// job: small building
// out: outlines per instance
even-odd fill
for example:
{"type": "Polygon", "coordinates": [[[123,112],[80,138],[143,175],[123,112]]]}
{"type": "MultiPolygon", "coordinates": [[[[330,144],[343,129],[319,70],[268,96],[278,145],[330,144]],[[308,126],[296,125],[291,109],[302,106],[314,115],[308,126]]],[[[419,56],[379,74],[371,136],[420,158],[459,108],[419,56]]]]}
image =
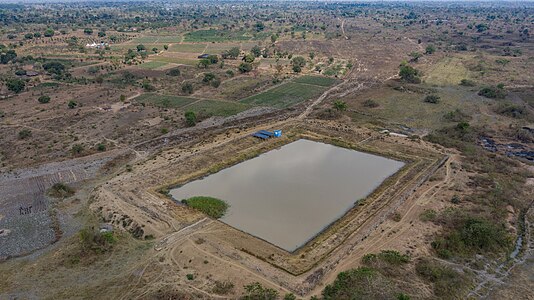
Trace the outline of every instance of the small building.
{"type": "Polygon", "coordinates": [[[211,55],[209,54],[202,54],[197,57],[200,59],[206,59],[211,55]]]}

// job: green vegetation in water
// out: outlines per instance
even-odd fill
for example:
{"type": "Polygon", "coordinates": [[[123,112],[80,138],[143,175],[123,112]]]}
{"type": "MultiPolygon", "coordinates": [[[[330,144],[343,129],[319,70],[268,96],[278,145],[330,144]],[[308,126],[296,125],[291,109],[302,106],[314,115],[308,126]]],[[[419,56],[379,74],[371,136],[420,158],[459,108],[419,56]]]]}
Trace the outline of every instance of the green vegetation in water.
{"type": "Polygon", "coordinates": [[[200,211],[213,218],[217,219],[222,217],[226,212],[229,206],[227,203],[222,200],[216,198],[204,196],[198,196],[185,199],[181,202],[191,207],[200,211]]]}

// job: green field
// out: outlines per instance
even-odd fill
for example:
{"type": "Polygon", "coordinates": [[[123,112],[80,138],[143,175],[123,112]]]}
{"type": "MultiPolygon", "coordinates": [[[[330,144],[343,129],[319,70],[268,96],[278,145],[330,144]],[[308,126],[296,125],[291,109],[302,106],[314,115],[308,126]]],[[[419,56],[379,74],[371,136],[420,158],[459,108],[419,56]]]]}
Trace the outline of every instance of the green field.
{"type": "Polygon", "coordinates": [[[322,86],[327,87],[333,85],[336,81],[336,79],[327,77],[306,75],[307,76],[302,76],[294,80],[293,82],[305,84],[308,84],[322,86]]]}
{"type": "Polygon", "coordinates": [[[138,102],[159,107],[170,108],[179,108],[185,106],[194,102],[198,100],[198,99],[190,97],[179,96],[167,95],[163,95],[152,93],[147,93],[133,99],[138,102]]]}
{"type": "Polygon", "coordinates": [[[252,105],[269,106],[277,108],[286,108],[315,97],[319,97],[327,88],[320,86],[296,83],[297,82],[288,82],[281,85],[258,94],[241,100],[241,102],[252,105]]]}
{"type": "Polygon", "coordinates": [[[209,116],[229,116],[234,115],[240,112],[247,110],[251,106],[236,102],[229,102],[213,100],[204,100],[194,103],[182,108],[186,111],[192,111],[198,114],[203,114],[209,116]]]}
{"type": "Polygon", "coordinates": [[[225,30],[209,29],[207,30],[200,30],[187,33],[184,37],[184,41],[189,42],[212,42],[235,41],[242,41],[249,40],[253,37],[249,35],[244,31],[233,31],[225,30]]]}
{"type": "Polygon", "coordinates": [[[198,60],[176,57],[171,57],[160,55],[159,56],[155,56],[151,57],[152,62],[153,61],[169,63],[181,64],[186,65],[195,66],[198,64],[198,60]]]}
{"type": "Polygon", "coordinates": [[[435,66],[423,79],[426,83],[433,85],[437,85],[444,86],[451,85],[455,86],[459,84],[462,79],[470,79],[473,77],[468,70],[464,65],[465,60],[461,57],[446,57],[438,62],[435,66]]]}
{"type": "Polygon", "coordinates": [[[167,62],[157,61],[151,61],[142,64],[138,66],[139,68],[151,70],[159,68],[164,66],[168,64],[167,62]]]}
{"type": "Polygon", "coordinates": [[[170,46],[169,49],[170,52],[191,53],[196,53],[200,54],[204,52],[204,48],[205,49],[207,44],[203,43],[199,43],[197,44],[175,44],[170,46]]]}

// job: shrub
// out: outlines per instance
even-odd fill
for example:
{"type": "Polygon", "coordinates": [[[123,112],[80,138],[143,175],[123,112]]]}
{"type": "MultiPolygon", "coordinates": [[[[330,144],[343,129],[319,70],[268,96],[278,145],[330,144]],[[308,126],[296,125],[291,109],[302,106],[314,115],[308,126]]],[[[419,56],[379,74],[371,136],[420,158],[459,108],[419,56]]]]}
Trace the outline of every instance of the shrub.
{"type": "Polygon", "coordinates": [[[234,289],[234,285],[232,282],[228,281],[215,281],[215,286],[212,291],[213,291],[213,293],[220,295],[224,295],[228,294],[234,289]]]}
{"type": "Polygon", "coordinates": [[[170,69],[167,73],[167,75],[172,76],[180,76],[181,74],[181,73],[180,69],[176,68],[172,68],[174,69],[170,69]]]}
{"type": "Polygon", "coordinates": [[[64,183],[59,182],[55,184],[49,189],[47,194],[52,197],[59,198],[66,198],[71,196],[75,194],[75,190],[64,183]]]}
{"type": "Polygon", "coordinates": [[[474,81],[467,79],[463,79],[460,81],[460,85],[463,86],[467,86],[471,87],[476,86],[476,83],[474,81]]]}
{"type": "Polygon", "coordinates": [[[525,107],[521,106],[511,103],[502,103],[496,107],[495,111],[499,114],[513,118],[519,119],[527,117],[529,114],[528,110],[525,107]]]}
{"type": "Polygon", "coordinates": [[[238,68],[241,73],[246,73],[252,71],[252,64],[245,62],[244,62],[240,64],[238,68]]]}
{"type": "Polygon", "coordinates": [[[24,129],[20,131],[19,131],[18,135],[19,139],[26,139],[30,137],[31,137],[32,134],[30,130],[28,129],[24,129]]]}
{"type": "Polygon", "coordinates": [[[185,111],[184,118],[185,116],[187,126],[191,127],[196,125],[197,119],[197,118],[195,113],[191,111],[187,111],[186,113],[185,111]]]}
{"type": "Polygon", "coordinates": [[[96,148],[98,152],[99,151],[101,152],[106,150],[106,145],[102,143],[99,143],[96,148]]]}
{"type": "Polygon", "coordinates": [[[211,217],[216,219],[221,218],[225,214],[228,207],[228,204],[222,200],[211,197],[203,196],[198,196],[182,200],[182,204],[183,203],[202,212],[211,217]]]}
{"type": "Polygon", "coordinates": [[[84,252],[103,253],[111,250],[113,246],[117,241],[113,233],[114,232],[101,232],[86,228],[81,230],[79,234],[82,250],[84,252]]]}
{"type": "Polygon", "coordinates": [[[282,299],[287,300],[295,300],[297,299],[295,295],[293,293],[289,293],[283,296],[285,297],[282,299]]]}
{"type": "Polygon", "coordinates": [[[70,100],[68,103],[68,107],[69,109],[73,109],[78,106],[77,102],[73,101],[75,100],[70,100]]]}
{"type": "Polygon", "coordinates": [[[429,103],[436,104],[440,102],[440,97],[436,95],[432,94],[433,95],[428,95],[424,98],[424,102],[429,103]]]}
{"type": "Polygon", "coordinates": [[[71,150],[72,154],[77,155],[81,153],[84,149],[84,147],[80,144],[76,144],[72,146],[71,150]]]}
{"type": "Polygon", "coordinates": [[[502,88],[494,87],[483,87],[478,93],[478,95],[488,98],[495,99],[502,99],[506,97],[506,90],[505,92],[502,88]]]}
{"type": "Polygon", "coordinates": [[[23,91],[25,87],[25,83],[23,80],[19,79],[8,79],[6,83],[7,89],[16,93],[19,93],[23,91]]]}
{"type": "Polygon", "coordinates": [[[465,113],[459,109],[456,109],[456,110],[448,112],[444,115],[444,119],[448,121],[455,122],[466,122],[470,120],[471,118],[471,116],[465,113]]]}
{"type": "Polygon", "coordinates": [[[435,219],[437,215],[436,211],[435,211],[431,209],[428,209],[421,213],[419,217],[421,221],[422,221],[426,222],[431,221],[435,219]]]}
{"type": "Polygon", "coordinates": [[[44,96],[40,96],[38,99],[38,102],[45,104],[45,103],[49,103],[51,98],[48,96],[42,95],[44,96]]]}
{"type": "Polygon", "coordinates": [[[419,276],[433,284],[433,289],[434,293],[437,297],[458,298],[469,282],[468,277],[464,274],[460,273],[449,267],[429,259],[422,259],[416,263],[416,271],[419,276]]]}
{"type": "Polygon", "coordinates": [[[186,278],[191,281],[192,280],[194,280],[194,275],[192,274],[188,274],[187,273],[186,278]]]}
{"type": "Polygon", "coordinates": [[[191,83],[187,82],[186,81],[183,85],[182,83],[182,90],[184,93],[191,94],[193,93],[193,85],[191,83]]]}
{"type": "Polygon", "coordinates": [[[379,103],[378,103],[375,101],[371,99],[370,99],[363,101],[363,105],[364,107],[373,108],[379,107],[379,103]]]}
{"type": "Polygon", "coordinates": [[[368,267],[360,267],[358,268],[339,273],[335,281],[331,284],[326,286],[322,292],[323,298],[325,300],[350,299],[393,299],[397,293],[392,283],[380,273],[373,269],[368,267]]]}
{"type": "Polygon", "coordinates": [[[259,282],[254,282],[254,283],[247,285],[244,286],[245,291],[245,295],[240,299],[247,300],[255,300],[259,299],[266,300],[273,300],[277,299],[279,295],[277,291],[273,289],[263,287],[259,282]]]}
{"type": "Polygon", "coordinates": [[[419,77],[421,74],[421,72],[414,68],[408,65],[401,65],[399,71],[399,75],[403,81],[410,83],[420,83],[421,81],[419,77]]]}

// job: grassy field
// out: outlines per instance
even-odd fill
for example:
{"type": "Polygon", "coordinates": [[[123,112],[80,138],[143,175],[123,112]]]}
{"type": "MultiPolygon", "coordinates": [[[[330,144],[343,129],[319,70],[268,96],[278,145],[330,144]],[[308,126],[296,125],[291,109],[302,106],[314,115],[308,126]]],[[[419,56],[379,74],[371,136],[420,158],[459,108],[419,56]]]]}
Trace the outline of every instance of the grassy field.
{"type": "Polygon", "coordinates": [[[326,89],[325,87],[298,83],[294,82],[288,82],[258,94],[241,100],[243,103],[262,106],[269,106],[277,108],[286,108],[309,99],[317,97],[323,93],[326,89]]]}
{"type": "Polygon", "coordinates": [[[213,42],[236,41],[242,41],[249,40],[253,37],[249,35],[244,31],[233,31],[225,30],[209,29],[207,30],[200,30],[187,33],[184,37],[184,41],[189,42],[213,42]]]}
{"type": "Polygon", "coordinates": [[[182,64],[184,65],[195,66],[198,64],[198,60],[178,57],[173,57],[161,55],[157,56],[152,56],[151,58],[153,61],[169,63],[182,64]]]}
{"type": "Polygon", "coordinates": [[[438,62],[435,66],[423,79],[427,84],[443,86],[450,85],[458,85],[462,79],[471,79],[471,75],[469,71],[464,65],[462,57],[446,57],[438,62]]]}
{"type": "Polygon", "coordinates": [[[202,114],[208,116],[231,116],[250,108],[250,106],[237,102],[229,102],[213,100],[201,100],[203,101],[196,102],[181,109],[188,111],[192,111],[198,114],[202,114]]]}
{"type": "Polygon", "coordinates": [[[142,64],[138,66],[139,68],[152,70],[155,69],[162,67],[168,64],[167,62],[157,61],[151,61],[142,64]]]}
{"type": "Polygon", "coordinates": [[[198,43],[196,44],[175,44],[170,46],[169,48],[169,52],[191,53],[196,53],[200,54],[204,52],[204,48],[205,49],[207,44],[205,43],[198,43]]]}
{"type": "Polygon", "coordinates": [[[190,97],[177,96],[167,95],[163,95],[152,93],[143,94],[133,100],[138,102],[159,107],[170,108],[179,108],[185,106],[194,102],[198,100],[198,99],[190,97]]]}
{"type": "Polygon", "coordinates": [[[183,203],[202,212],[211,217],[217,219],[223,217],[229,205],[225,202],[219,199],[211,197],[201,196],[197,196],[182,200],[183,203]]]}
{"type": "Polygon", "coordinates": [[[336,81],[336,79],[327,77],[306,75],[293,80],[293,82],[305,84],[309,84],[328,87],[329,86],[333,85],[336,81]]]}

